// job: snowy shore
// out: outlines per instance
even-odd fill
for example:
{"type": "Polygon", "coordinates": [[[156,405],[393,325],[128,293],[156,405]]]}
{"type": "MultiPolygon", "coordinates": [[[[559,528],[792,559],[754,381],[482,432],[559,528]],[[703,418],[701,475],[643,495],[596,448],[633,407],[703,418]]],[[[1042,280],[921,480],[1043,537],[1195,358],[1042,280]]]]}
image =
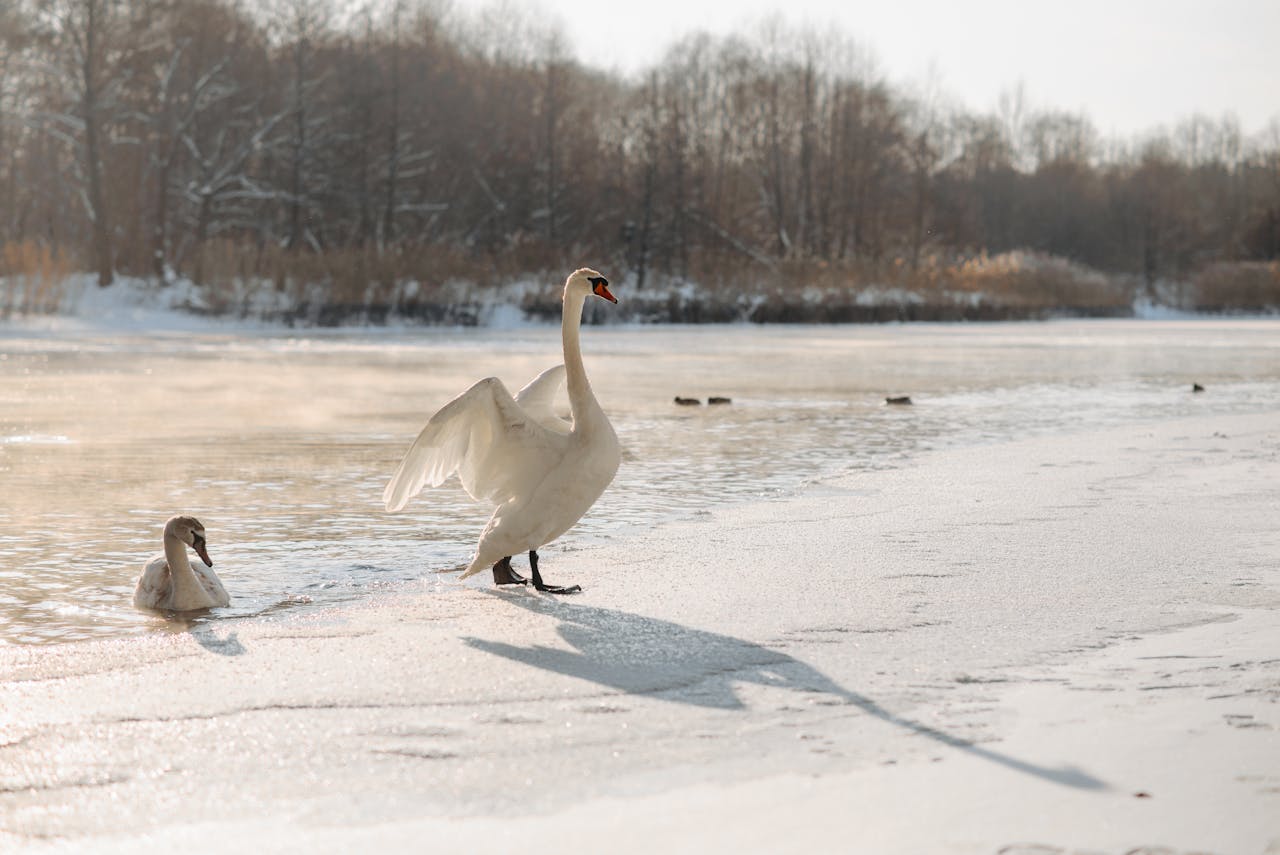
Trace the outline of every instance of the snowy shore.
{"type": "MultiPolygon", "coordinates": [[[[417,281],[403,283],[390,303],[332,302],[318,286],[281,292],[271,281],[245,282],[226,288],[203,287],[181,277],[164,286],[148,279],[120,276],[111,288],[99,288],[90,274],[74,274],[58,285],[55,309],[28,313],[6,304],[5,292],[15,286],[0,276],[0,333],[9,327],[27,332],[175,331],[386,329],[420,329],[426,327],[510,327],[559,324],[561,292],[554,276],[529,276],[498,285],[451,281],[431,290],[430,299],[417,281]]],[[[1021,300],[979,290],[916,291],[894,286],[812,286],[791,291],[750,286],[741,291],[709,288],[682,280],[662,279],[637,292],[629,277],[623,276],[618,292],[625,297],[618,307],[588,313],[587,323],[678,324],[737,323],[861,324],[916,321],[957,322],[1040,320],[1057,317],[1180,319],[1213,315],[1179,308],[1179,288],[1164,282],[1154,295],[1140,294],[1130,301],[1117,298],[1095,306],[1086,300],[1059,304],[1021,300]]],[[[1272,317],[1275,307],[1219,307],[1217,316],[1272,317]]],[[[1076,271],[1070,274],[1097,285],[1102,275],[1076,271]]],[[[1005,263],[1015,266],[1035,263],[1015,253],[1005,263]]]]}
{"type": "Polygon", "coordinates": [[[0,649],[0,849],[7,851],[330,851],[613,852],[1126,853],[1132,851],[1243,853],[1280,852],[1280,413],[1180,420],[926,454],[908,466],[819,483],[798,498],[733,507],[592,549],[548,550],[542,568],[550,582],[581,582],[586,593],[563,601],[427,573],[420,589],[310,616],[226,622],[128,640],[0,649]]]}

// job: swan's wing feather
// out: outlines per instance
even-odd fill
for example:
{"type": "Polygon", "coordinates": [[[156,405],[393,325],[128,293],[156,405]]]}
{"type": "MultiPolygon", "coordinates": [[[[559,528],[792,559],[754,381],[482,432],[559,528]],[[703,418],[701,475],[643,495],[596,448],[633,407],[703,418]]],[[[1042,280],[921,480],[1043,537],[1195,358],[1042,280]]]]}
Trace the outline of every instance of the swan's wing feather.
{"type": "Polygon", "coordinates": [[[204,589],[212,598],[219,607],[229,605],[229,595],[220,579],[212,569],[205,567],[202,563],[192,562],[192,568],[201,582],[204,589]]]}
{"type": "Polygon", "coordinates": [[[498,378],[485,378],[454,399],[432,416],[405,456],[383,493],[387,510],[400,510],[427,485],[438,486],[455,472],[471,497],[501,503],[532,489],[563,456],[567,438],[538,424],[515,400],[498,378]]]}
{"type": "Polygon", "coordinates": [[[167,559],[162,555],[154,558],[146,564],[136,583],[134,598],[134,605],[145,608],[157,608],[161,601],[168,596],[171,589],[171,579],[168,569],[167,559]]]}
{"type": "Polygon", "coordinates": [[[516,394],[515,400],[527,414],[544,427],[566,434],[571,428],[571,424],[562,418],[555,412],[554,405],[559,391],[564,387],[566,372],[564,364],[559,364],[544,371],[531,381],[516,394]]]}

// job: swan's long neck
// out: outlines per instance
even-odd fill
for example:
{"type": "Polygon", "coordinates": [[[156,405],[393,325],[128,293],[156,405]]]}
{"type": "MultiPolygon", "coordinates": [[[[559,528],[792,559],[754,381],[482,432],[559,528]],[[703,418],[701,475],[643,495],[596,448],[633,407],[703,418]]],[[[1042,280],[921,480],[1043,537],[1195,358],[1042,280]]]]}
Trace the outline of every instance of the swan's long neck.
{"type": "Polygon", "coordinates": [[[585,294],[566,289],[563,301],[562,334],[564,362],[566,370],[566,385],[574,420],[575,428],[584,423],[584,419],[599,412],[599,406],[593,394],[586,374],[581,351],[580,330],[585,294]]]}
{"type": "Polygon", "coordinates": [[[202,586],[191,565],[186,550],[186,546],[176,535],[166,531],[163,540],[164,552],[170,571],[172,582],[172,595],[175,603],[186,604],[198,603],[202,601],[212,602],[208,594],[202,586]]]}

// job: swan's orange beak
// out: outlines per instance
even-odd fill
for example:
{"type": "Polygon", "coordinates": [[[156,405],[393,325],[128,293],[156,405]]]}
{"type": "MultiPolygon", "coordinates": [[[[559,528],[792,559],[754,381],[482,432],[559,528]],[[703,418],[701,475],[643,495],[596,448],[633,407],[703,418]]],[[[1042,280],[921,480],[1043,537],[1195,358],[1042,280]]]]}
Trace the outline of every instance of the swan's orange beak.
{"type": "Polygon", "coordinates": [[[618,302],[616,298],[609,290],[607,285],[607,281],[602,277],[593,280],[593,292],[594,294],[615,304],[618,302]]]}
{"type": "Polygon", "coordinates": [[[201,559],[208,567],[212,567],[213,563],[207,552],[206,540],[203,536],[196,535],[193,539],[193,547],[201,559]]]}

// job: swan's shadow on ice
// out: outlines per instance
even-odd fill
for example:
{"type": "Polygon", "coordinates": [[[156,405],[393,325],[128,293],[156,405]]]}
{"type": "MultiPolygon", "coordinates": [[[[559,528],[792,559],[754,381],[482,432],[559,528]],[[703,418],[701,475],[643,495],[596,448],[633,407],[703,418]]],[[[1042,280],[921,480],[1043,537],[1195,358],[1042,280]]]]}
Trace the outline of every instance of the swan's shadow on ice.
{"type": "Polygon", "coordinates": [[[219,638],[214,630],[207,625],[197,625],[190,629],[191,636],[205,649],[214,654],[225,656],[236,656],[243,655],[246,651],[238,639],[236,632],[230,630],[224,638],[219,638]]]}
{"type": "Polygon", "coordinates": [[[235,631],[229,630],[225,637],[219,637],[215,629],[217,622],[211,618],[212,610],[206,609],[195,612],[162,612],[166,620],[163,630],[175,634],[187,633],[204,649],[215,654],[225,656],[237,656],[242,655],[247,651],[240,642],[235,631]]]}
{"type": "Polygon", "coordinates": [[[622,692],[656,697],[673,702],[726,710],[746,709],[733,684],[743,682],[833,696],[881,720],[935,741],[1014,770],[1066,786],[1083,789],[1106,789],[1107,784],[1074,767],[1049,768],[971,743],[929,725],[894,714],[870,698],[844,688],[814,668],[786,654],[749,641],[621,611],[525,596],[492,595],[498,600],[561,620],[558,633],[574,650],[540,646],[523,647],[475,638],[463,639],[470,647],[541,669],[586,680],[622,692]]]}

